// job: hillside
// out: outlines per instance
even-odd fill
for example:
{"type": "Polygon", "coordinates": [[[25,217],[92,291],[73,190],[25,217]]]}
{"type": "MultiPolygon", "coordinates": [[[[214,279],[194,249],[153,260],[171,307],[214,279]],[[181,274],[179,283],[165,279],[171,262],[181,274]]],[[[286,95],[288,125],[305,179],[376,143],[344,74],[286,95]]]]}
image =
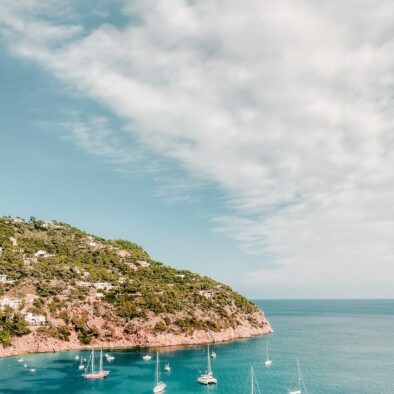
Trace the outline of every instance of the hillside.
{"type": "Polygon", "coordinates": [[[269,333],[271,329],[263,314],[254,304],[225,285],[205,276],[201,276],[185,270],[177,270],[152,259],[145,250],[132,242],[121,240],[106,240],[92,235],[66,224],[53,221],[43,222],[32,217],[29,221],[0,216],[0,356],[33,352],[56,351],[86,347],[99,347],[163,346],[204,343],[210,341],[221,341],[269,333]]]}

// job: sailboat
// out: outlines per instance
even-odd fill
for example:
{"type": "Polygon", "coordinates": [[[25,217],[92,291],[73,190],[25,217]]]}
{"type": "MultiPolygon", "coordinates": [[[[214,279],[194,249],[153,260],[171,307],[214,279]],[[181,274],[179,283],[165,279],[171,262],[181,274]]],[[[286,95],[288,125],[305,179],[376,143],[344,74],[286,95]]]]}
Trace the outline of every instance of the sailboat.
{"type": "Polygon", "coordinates": [[[294,390],[289,390],[288,394],[303,394],[302,389],[302,385],[304,389],[304,394],[307,394],[307,392],[304,381],[303,380],[299,363],[299,359],[297,359],[298,377],[298,388],[294,390]]]}
{"type": "Polygon", "coordinates": [[[95,369],[95,359],[94,350],[92,350],[84,375],[83,375],[85,379],[90,380],[97,380],[102,379],[108,376],[110,372],[111,371],[107,371],[103,370],[103,364],[102,349],[100,352],[100,360],[99,369],[97,372],[95,369]],[[89,367],[90,366],[91,367],[89,372],[88,373],[89,367]]]}
{"type": "Polygon", "coordinates": [[[202,374],[198,377],[197,382],[201,384],[207,385],[212,384],[216,384],[218,379],[214,378],[213,373],[211,367],[210,357],[209,344],[207,346],[207,372],[204,374],[202,374]]]}
{"type": "Polygon", "coordinates": [[[265,365],[266,367],[270,367],[272,364],[272,360],[269,359],[268,343],[267,342],[266,349],[266,356],[265,365]]]}
{"type": "MultiPolygon", "coordinates": [[[[256,379],[253,366],[251,366],[250,373],[250,393],[253,394],[261,394],[261,391],[258,385],[257,379],[256,379]]],[[[244,393],[246,392],[245,389],[246,391],[247,383],[245,386],[244,393]]]]}
{"type": "Polygon", "coordinates": [[[216,359],[217,355],[215,351],[212,351],[211,354],[211,358],[212,358],[216,359]]]}
{"type": "Polygon", "coordinates": [[[84,366],[83,359],[84,361],[83,357],[80,357],[80,363],[78,368],[80,369],[78,370],[82,370],[85,368],[85,364],[84,366]]]}
{"type": "Polygon", "coordinates": [[[160,369],[159,356],[157,351],[156,362],[155,380],[155,384],[153,389],[153,393],[160,393],[164,391],[166,389],[167,385],[163,382],[159,380],[160,374],[160,369]]]}

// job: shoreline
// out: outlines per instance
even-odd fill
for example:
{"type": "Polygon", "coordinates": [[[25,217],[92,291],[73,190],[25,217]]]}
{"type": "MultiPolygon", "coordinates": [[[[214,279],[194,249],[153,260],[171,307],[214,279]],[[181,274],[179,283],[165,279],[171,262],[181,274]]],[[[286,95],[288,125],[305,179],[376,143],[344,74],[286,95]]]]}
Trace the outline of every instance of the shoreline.
{"type": "Polygon", "coordinates": [[[52,338],[48,338],[42,343],[36,343],[34,335],[30,334],[32,342],[23,337],[17,338],[16,345],[6,348],[0,349],[0,359],[14,357],[45,353],[54,353],[80,351],[88,351],[94,349],[116,350],[135,349],[162,349],[175,350],[188,347],[205,345],[209,343],[224,343],[266,335],[273,333],[272,327],[268,324],[260,328],[244,327],[239,327],[215,333],[200,332],[196,332],[191,336],[182,335],[164,334],[153,336],[142,341],[103,341],[97,340],[91,345],[82,345],[73,341],[65,342],[52,338]],[[23,342],[24,346],[20,346],[23,342]]]}

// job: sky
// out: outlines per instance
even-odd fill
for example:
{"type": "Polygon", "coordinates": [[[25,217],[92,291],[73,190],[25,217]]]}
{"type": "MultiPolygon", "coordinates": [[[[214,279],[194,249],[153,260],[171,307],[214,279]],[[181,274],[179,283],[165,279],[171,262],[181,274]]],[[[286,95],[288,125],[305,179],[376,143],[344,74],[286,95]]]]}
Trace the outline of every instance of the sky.
{"type": "Polygon", "coordinates": [[[46,0],[0,0],[0,214],[61,220],[103,237],[128,239],[143,245],[155,260],[214,277],[252,298],[394,298],[394,37],[394,3],[390,0],[244,0],[108,0],[92,1],[46,0]]]}

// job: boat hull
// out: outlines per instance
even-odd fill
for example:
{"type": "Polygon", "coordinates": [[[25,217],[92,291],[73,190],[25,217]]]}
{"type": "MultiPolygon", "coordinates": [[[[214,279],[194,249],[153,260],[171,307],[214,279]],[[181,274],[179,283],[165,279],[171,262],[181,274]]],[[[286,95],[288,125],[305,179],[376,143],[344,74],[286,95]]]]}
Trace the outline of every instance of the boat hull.
{"type": "Polygon", "coordinates": [[[164,383],[160,383],[153,388],[153,393],[159,393],[164,391],[167,387],[168,386],[164,383]]]}
{"type": "Polygon", "coordinates": [[[217,384],[217,379],[210,375],[201,375],[197,380],[198,383],[205,385],[217,384]]]}
{"type": "Polygon", "coordinates": [[[107,375],[108,377],[109,372],[107,371],[103,372],[90,374],[85,374],[84,377],[87,380],[99,380],[104,379],[107,375]]]}

